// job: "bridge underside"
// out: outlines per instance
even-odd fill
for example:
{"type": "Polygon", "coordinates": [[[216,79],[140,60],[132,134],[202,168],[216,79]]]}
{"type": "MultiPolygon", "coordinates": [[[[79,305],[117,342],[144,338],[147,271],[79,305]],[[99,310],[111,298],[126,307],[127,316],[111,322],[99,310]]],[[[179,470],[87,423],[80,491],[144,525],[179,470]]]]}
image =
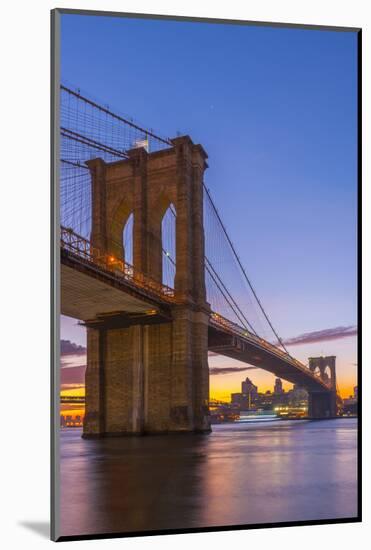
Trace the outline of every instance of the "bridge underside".
{"type": "Polygon", "coordinates": [[[255,343],[250,343],[246,339],[233,335],[210,324],[208,332],[208,342],[209,350],[214,352],[231,358],[263,369],[270,372],[276,376],[294,384],[301,386],[310,392],[315,392],[328,393],[328,391],[323,385],[321,381],[314,379],[305,372],[289,363],[282,357],[278,355],[274,355],[271,351],[255,343]]]}
{"type": "Polygon", "coordinates": [[[154,310],[164,316],[169,316],[169,304],[157,299],[156,295],[118,278],[111,273],[96,269],[92,266],[81,261],[70,254],[62,252],[61,273],[61,314],[85,321],[95,319],[103,315],[113,315],[120,312],[131,314],[153,314],[154,310]]]}

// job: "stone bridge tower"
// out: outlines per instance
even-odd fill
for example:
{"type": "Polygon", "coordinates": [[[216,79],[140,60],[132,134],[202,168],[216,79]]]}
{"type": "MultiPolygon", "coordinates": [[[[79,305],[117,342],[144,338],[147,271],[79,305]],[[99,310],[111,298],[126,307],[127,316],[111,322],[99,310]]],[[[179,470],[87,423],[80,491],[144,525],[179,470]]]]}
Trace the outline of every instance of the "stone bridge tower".
{"type": "Polygon", "coordinates": [[[309,368],[313,373],[318,372],[322,380],[329,383],[329,391],[321,392],[309,392],[308,401],[308,416],[313,419],[320,418],[330,418],[336,416],[337,408],[336,399],[337,401],[336,370],[336,357],[333,356],[309,357],[309,368]]]}
{"type": "Polygon", "coordinates": [[[187,135],[172,140],[172,147],[151,153],[140,147],[128,152],[129,158],[108,164],[99,158],[87,162],[92,178],[92,245],[102,251],[124,259],[123,229],[130,215],[133,214],[133,270],[148,275],[157,282],[162,282],[162,245],[161,226],[163,217],[170,204],[175,210],[176,273],[174,284],[177,303],[171,306],[170,319],[160,324],[132,324],[113,328],[108,315],[104,324],[87,323],[86,411],[83,437],[148,433],[209,431],[208,403],[209,393],[208,359],[207,360],[209,306],[206,301],[204,254],[203,197],[203,175],[207,165],[207,155],[200,145],[195,145],[187,135]]]}

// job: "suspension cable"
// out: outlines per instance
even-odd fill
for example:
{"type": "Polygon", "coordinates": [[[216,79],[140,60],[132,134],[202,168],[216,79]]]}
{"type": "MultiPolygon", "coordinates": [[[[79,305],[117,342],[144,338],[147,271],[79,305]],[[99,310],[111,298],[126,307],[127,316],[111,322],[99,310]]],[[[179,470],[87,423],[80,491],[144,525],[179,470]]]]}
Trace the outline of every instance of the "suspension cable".
{"type": "MultiPolygon", "coordinates": [[[[214,276],[210,269],[206,266],[208,272],[212,278],[214,282],[226,301],[233,311],[240,322],[244,325],[244,323],[240,316],[231,303],[228,299],[223,290],[214,276]]],[[[239,307],[234,300],[216,272],[209,262],[211,268],[214,272],[220,283],[228,294],[238,310],[239,310],[242,316],[245,320],[248,326],[253,332],[256,336],[258,336],[253,328],[245,317],[239,307]]],[[[163,253],[174,267],[176,267],[176,264],[174,260],[163,247],[162,249],[163,253]]],[[[204,259],[208,261],[207,258],[204,259]]]]}
{"type": "Polygon", "coordinates": [[[151,131],[143,128],[119,115],[111,111],[107,107],[103,107],[103,106],[73,90],[64,85],[61,84],[60,88],[69,94],[99,110],[104,113],[137,130],[148,136],[150,136],[159,141],[167,145],[173,145],[169,139],[165,139],[155,134],[151,131]]]}
{"type": "Polygon", "coordinates": [[[244,268],[233,244],[222,221],[218,211],[205,184],[203,182],[203,186],[205,190],[213,208],[219,222],[221,226],[229,244],[237,260],[239,266],[262,312],[269,325],[277,339],[280,344],[287,353],[288,352],[282,340],[277,333],[272,324],[259,299],[250,281],[244,268]]]}

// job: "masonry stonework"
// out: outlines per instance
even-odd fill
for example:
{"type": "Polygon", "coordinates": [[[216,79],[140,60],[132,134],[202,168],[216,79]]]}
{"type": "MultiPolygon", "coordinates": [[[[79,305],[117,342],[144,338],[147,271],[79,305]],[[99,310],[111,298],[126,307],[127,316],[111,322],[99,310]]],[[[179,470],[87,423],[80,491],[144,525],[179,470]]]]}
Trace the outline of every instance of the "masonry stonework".
{"type": "Polygon", "coordinates": [[[334,418],[337,413],[337,396],[336,373],[336,356],[328,356],[324,357],[309,357],[309,368],[313,373],[318,372],[320,378],[326,382],[330,382],[331,392],[308,392],[308,416],[313,419],[334,418]]]}
{"type": "Polygon", "coordinates": [[[88,328],[88,362],[86,374],[86,414],[84,428],[84,437],[150,433],[209,431],[208,402],[209,398],[208,347],[208,324],[210,309],[206,301],[204,251],[203,198],[203,177],[207,156],[202,147],[194,144],[189,136],[172,139],[173,147],[152,153],[140,148],[129,151],[129,159],[107,164],[101,158],[87,161],[92,177],[92,226],[91,243],[96,249],[124,260],[123,231],[129,217],[133,213],[133,269],[162,283],[162,219],[169,206],[173,205],[176,212],[176,270],[174,288],[176,301],[171,309],[171,319],[160,324],[137,324],[124,328],[110,328],[108,315],[106,327],[88,328]]]}

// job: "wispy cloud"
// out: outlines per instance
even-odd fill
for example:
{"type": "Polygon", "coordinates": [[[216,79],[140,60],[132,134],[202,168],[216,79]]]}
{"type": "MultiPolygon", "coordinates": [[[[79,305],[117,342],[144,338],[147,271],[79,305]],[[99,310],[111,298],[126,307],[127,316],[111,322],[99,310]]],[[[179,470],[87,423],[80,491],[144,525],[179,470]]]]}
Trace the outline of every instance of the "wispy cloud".
{"type": "Polygon", "coordinates": [[[60,360],[61,368],[64,369],[69,368],[73,368],[86,365],[86,356],[84,355],[67,355],[61,357],[61,362],[60,360]]]}
{"type": "Polygon", "coordinates": [[[68,340],[61,340],[60,345],[60,350],[61,356],[66,355],[82,355],[86,353],[86,348],[83,346],[77,344],[68,340]]]}
{"type": "Polygon", "coordinates": [[[75,383],[65,383],[61,384],[61,390],[78,390],[83,389],[85,388],[85,384],[81,383],[73,384],[75,383]]]}
{"type": "Polygon", "coordinates": [[[357,334],[357,326],[351,325],[353,326],[342,326],[305,333],[295,337],[289,338],[284,340],[284,344],[288,346],[293,345],[299,345],[303,344],[334,340],[342,339],[348,337],[353,336],[357,334]]]}
{"type": "Polygon", "coordinates": [[[247,366],[245,367],[213,367],[209,369],[210,376],[211,375],[215,375],[228,374],[245,371],[255,369],[258,367],[247,366]]]}
{"type": "Polygon", "coordinates": [[[67,368],[62,368],[60,372],[61,372],[60,379],[61,385],[63,386],[67,384],[79,385],[85,383],[85,375],[86,365],[78,365],[78,366],[67,368]]]}

